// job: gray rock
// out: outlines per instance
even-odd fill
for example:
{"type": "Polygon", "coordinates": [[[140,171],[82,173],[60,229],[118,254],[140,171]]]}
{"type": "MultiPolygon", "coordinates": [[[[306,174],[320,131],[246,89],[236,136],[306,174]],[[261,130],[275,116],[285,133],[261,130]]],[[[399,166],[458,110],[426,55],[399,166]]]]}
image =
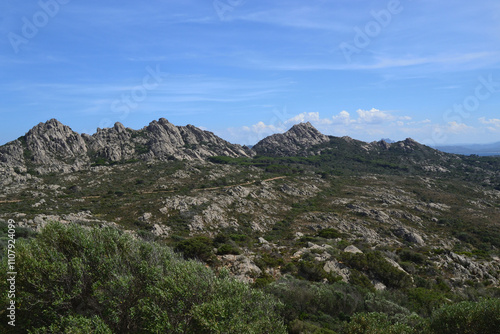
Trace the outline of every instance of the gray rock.
{"type": "Polygon", "coordinates": [[[331,273],[342,277],[342,281],[346,282],[347,283],[349,281],[350,273],[349,269],[335,259],[333,259],[326,262],[323,268],[327,273],[331,273]]]}
{"type": "Polygon", "coordinates": [[[254,281],[254,277],[258,277],[263,271],[248,257],[244,255],[225,255],[219,257],[222,265],[230,270],[231,273],[238,279],[242,281],[247,283],[251,283],[254,281]]]}
{"type": "Polygon", "coordinates": [[[315,145],[327,142],[329,141],[328,136],[323,135],[308,122],[294,125],[293,127],[283,134],[275,134],[265,138],[256,144],[253,149],[257,154],[279,156],[283,156],[304,155],[305,151],[315,145]]]}
{"type": "Polygon", "coordinates": [[[342,251],[355,254],[358,253],[363,253],[362,251],[355,246],[353,245],[349,245],[351,246],[348,246],[342,251]]]}
{"type": "Polygon", "coordinates": [[[425,245],[424,239],[417,233],[413,231],[411,231],[407,228],[403,226],[400,226],[394,229],[393,228],[393,233],[398,236],[409,242],[416,243],[416,244],[421,246],[425,245]]]}

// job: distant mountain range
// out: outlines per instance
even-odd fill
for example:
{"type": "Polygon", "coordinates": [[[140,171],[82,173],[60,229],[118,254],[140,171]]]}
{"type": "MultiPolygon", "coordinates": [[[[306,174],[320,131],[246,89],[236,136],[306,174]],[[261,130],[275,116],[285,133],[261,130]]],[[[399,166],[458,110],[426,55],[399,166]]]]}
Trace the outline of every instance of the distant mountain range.
{"type": "Polygon", "coordinates": [[[493,156],[500,155],[500,141],[495,143],[485,144],[463,144],[459,145],[437,146],[433,147],[444,152],[458,154],[469,155],[473,154],[483,156],[493,156]]]}
{"type": "MultiPolygon", "coordinates": [[[[492,156],[500,156],[500,142],[494,142],[496,143],[480,144],[467,144],[445,145],[440,145],[432,146],[433,148],[443,152],[448,153],[466,155],[492,156]]],[[[396,141],[387,138],[380,139],[385,142],[390,144],[396,141]]]]}
{"type": "MultiPolygon", "coordinates": [[[[306,156],[317,155],[328,148],[354,154],[363,155],[367,152],[391,151],[397,154],[397,149],[403,149],[417,145],[420,150],[425,147],[410,139],[395,143],[383,141],[368,143],[344,137],[327,136],[321,133],[308,122],[294,125],[287,132],[266,137],[251,148],[227,142],[211,132],[202,130],[192,125],[176,126],[161,117],[139,130],[127,128],[118,122],[111,128],[98,129],[94,135],[80,134],[55,119],[36,125],[23,136],[0,147],[0,169],[4,171],[13,170],[32,170],[42,174],[54,172],[72,172],[85,169],[97,165],[121,163],[131,161],[204,160],[209,157],[220,156],[249,158],[257,155],[268,156],[306,156]]],[[[426,146],[425,150],[435,151],[426,146]]]]}

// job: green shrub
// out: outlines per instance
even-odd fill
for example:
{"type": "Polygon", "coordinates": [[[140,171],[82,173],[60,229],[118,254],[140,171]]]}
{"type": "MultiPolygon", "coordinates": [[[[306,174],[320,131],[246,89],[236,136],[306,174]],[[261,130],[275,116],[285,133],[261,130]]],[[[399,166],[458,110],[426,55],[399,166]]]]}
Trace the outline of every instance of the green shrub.
{"type": "Polygon", "coordinates": [[[405,288],[411,286],[412,282],[410,276],[404,272],[396,268],[387,261],[384,258],[380,252],[371,252],[369,253],[359,253],[355,254],[347,253],[343,253],[342,258],[345,263],[354,268],[360,271],[365,272],[370,276],[379,280],[389,287],[398,288],[405,288]]]}
{"type": "Polygon", "coordinates": [[[241,252],[238,247],[234,246],[230,244],[222,244],[217,250],[217,254],[220,255],[225,255],[230,254],[237,255],[241,254],[241,252]]]}
{"type": "Polygon", "coordinates": [[[321,281],[325,279],[331,279],[333,282],[334,280],[333,276],[325,271],[321,265],[315,262],[311,261],[300,261],[298,264],[298,275],[303,278],[312,281],[321,281]]]}
{"type": "Polygon", "coordinates": [[[407,292],[407,296],[410,309],[418,313],[423,316],[430,316],[433,311],[441,306],[445,302],[446,298],[442,292],[421,287],[410,289],[407,292]]]}
{"type": "Polygon", "coordinates": [[[320,231],[319,230],[318,236],[323,238],[330,239],[340,238],[342,235],[340,232],[335,229],[331,228],[327,228],[320,231]]]}
{"type": "Polygon", "coordinates": [[[375,292],[375,288],[374,286],[368,277],[359,271],[355,269],[352,269],[350,273],[349,282],[354,285],[358,286],[369,291],[374,292],[375,292]]]}
{"type": "Polygon", "coordinates": [[[342,332],[346,334],[407,334],[418,333],[413,328],[405,324],[399,323],[392,323],[386,314],[373,312],[371,313],[359,313],[353,316],[342,332]]]}
{"type": "Polygon", "coordinates": [[[69,315],[63,317],[59,320],[52,324],[47,327],[39,328],[29,332],[31,334],[50,334],[57,333],[80,334],[86,334],[90,333],[101,334],[111,334],[113,333],[109,327],[104,323],[102,319],[97,316],[90,317],[84,317],[80,315],[74,316],[69,315]]]}
{"type": "Polygon", "coordinates": [[[403,249],[398,254],[402,261],[409,261],[418,264],[424,264],[426,259],[425,256],[421,254],[408,249],[403,249]]]}
{"type": "Polygon", "coordinates": [[[297,319],[292,322],[288,326],[290,334],[335,334],[337,333],[333,331],[328,329],[322,328],[316,325],[309,322],[297,319]]]}
{"type": "Polygon", "coordinates": [[[305,320],[312,318],[318,321],[318,316],[322,315],[327,315],[333,323],[329,323],[334,326],[336,321],[344,320],[356,312],[364,311],[364,305],[362,291],[354,286],[345,283],[339,282],[328,284],[312,282],[297,279],[287,275],[265,287],[265,291],[277,297],[283,302],[284,306],[282,310],[284,319],[290,324],[296,319],[305,320]]]}
{"type": "Polygon", "coordinates": [[[175,251],[182,252],[186,259],[195,259],[210,263],[214,261],[213,246],[212,240],[210,238],[202,236],[198,236],[196,237],[184,240],[178,243],[175,248],[175,251]]]}
{"type": "Polygon", "coordinates": [[[230,239],[236,242],[243,242],[247,240],[248,238],[248,236],[243,234],[233,234],[229,235],[229,237],[230,239]]]}
{"type": "Polygon", "coordinates": [[[275,268],[284,264],[283,256],[280,253],[276,252],[270,252],[272,253],[263,252],[260,257],[255,260],[256,265],[260,267],[262,269],[264,269],[268,267],[273,267],[275,268]]]}
{"type": "Polygon", "coordinates": [[[500,333],[500,299],[486,299],[479,302],[474,302],[466,301],[455,304],[444,306],[433,313],[431,318],[429,327],[432,333],[441,334],[466,334],[487,333],[496,334],[500,333]]]}
{"type": "MultiPolygon", "coordinates": [[[[222,272],[217,276],[201,262],[184,260],[169,248],[156,243],[137,239],[111,228],[86,229],[76,225],[65,226],[58,223],[49,223],[36,238],[16,242],[16,269],[20,274],[16,278],[16,315],[18,320],[15,331],[21,333],[137,333],[285,333],[284,323],[278,314],[280,305],[273,297],[229,277],[227,272],[222,272]]],[[[0,273],[0,290],[6,292],[6,261],[3,261],[0,273]]],[[[7,295],[3,294],[0,304],[2,310],[7,309],[7,295]]],[[[1,321],[0,332],[7,332],[6,321],[1,321]]]]}
{"type": "Polygon", "coordinates": [[[397,315],[395,314],[409,315],[410,311],[402,306],[396,303],[385,298],[382,294],[378,293],[368,293],[365,298],[365,304],[367,311],[372,312],[378,312],[386,314],[390,316],[397,315]]]}

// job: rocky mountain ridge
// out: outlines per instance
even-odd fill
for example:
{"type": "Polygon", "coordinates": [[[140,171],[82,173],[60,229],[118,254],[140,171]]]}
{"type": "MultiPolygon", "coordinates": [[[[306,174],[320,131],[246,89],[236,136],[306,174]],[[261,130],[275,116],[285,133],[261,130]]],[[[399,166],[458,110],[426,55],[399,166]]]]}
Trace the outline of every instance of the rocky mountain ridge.
{"type": "Polygon", "coordinates": [[[96,134],[90,135],[76,133],[69,127],[54,119],[39,124],[34,127],[25,135],[0,147],[0,166],[4,173],[12,169],[25,170],[31,167],[40,174],[46,174],[52,172],[70,172],[89,168],[92,164],[114,163],[133,160],[149,161],[155,159],[164,161],[169,160],[199,160],[211,156],[247,157],[253,154],[251,150],[236,144],[232,144],[218,137],[211,132],[202,130],[191,125],[183,126],[175,126],[162,117],[157,121],[153,121],[146,127],[140,130],[125,128],[121,123],[117,123],[111,128],[98,128],[96,134]]]}
{"type": "Polygon", "coordinates": [[[252,148],[256,153],[261,155],[282,156],[293,156],[304,155],[308,153],[307,150],[316,145],[329,142],[329,137],[320,133],[319,131],[312,126],[310,122],[307,122],[294,125],[286,132],[282,134],[280,133],[271,135],[261,140],[254,146],[252,148]]]}
{"type": "MultiPolygon", "coordinates": [[[[66,173],[90,168],[94,165],[111,164],[132,161],[202,160],[208,157],[218,156],[237,157],[251,157],[256,155],[289,157],[318,155],[326,149],[334,149],[339,145],[350,145],[349,150],[361,153],[376,150],[398,150],[403,153],[425,148],[411,139],[390,144],[384,141],[369,143],[358,141],[348,137],[335,137],[322,134],[308,122],[294,125],[287,132],[272,135],[263,139],[251,148],[227,142],[214,134],[191,125],[183,126],[176,126],[161,117],[140,130],[126,129],[119,121],[111,128],[98,129],[94,135],[76,133],[69,127],[54,119],[38,124],[21,137],[0,147],[0,172],[4,175],[12,175],[14,171],[34,171],[38,174],[45,174],[53,172],[61,172],[66,173]]],[[[426,147],[426,150],[436,151],[426,147]]]]}

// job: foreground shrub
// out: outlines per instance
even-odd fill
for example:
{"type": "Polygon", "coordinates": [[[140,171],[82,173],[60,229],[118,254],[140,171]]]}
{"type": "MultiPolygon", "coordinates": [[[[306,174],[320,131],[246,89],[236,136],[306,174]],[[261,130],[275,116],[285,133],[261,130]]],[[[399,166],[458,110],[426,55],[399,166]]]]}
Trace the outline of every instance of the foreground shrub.
{"type": "Polygon", "coordinates": [[[328,284],[306,281],[293,278],[287,275],[275,282],[265,287],[265,291],[277,297],[283,302],[284,306],[282,310],[284,317],[289,326],[300,328],[295,320],[310,320],[319,323],[324,326],[334,326],[344,320],[349,318],[349,316],[364,309],[363,292],[356,287],[341,282],[337,282],[333,284],[328,284]]]}
{"type": "Polygon", "coordinates": [[[433,333],[446,334],[459,334],[492,333],[500,333],[500,299],[487,299],[479,302],[472,302],[466,301],[451,305],[444,306],[434,312],[430,320],[430,328],[433,333]]]}
{"type": "Polygon", "coordinates": [[[92,318],[80,316],[68,316],[60,318],[61,319],[47,327],[39,328],[29,332],[32,334],[45,334],[60,333],[83,334],[91,333],[108,334],[112,334],[112,332],[106,324],[97,316],[93,316],[92,318]]]}
{"type": "Polygon", "coordinates": [[[402,323],[392,323],[386,314],[373,312],[374,313],[359,313],[353,316],[350,322],[346,326],[342,332],[348,334],[412,334],[417,332],[414,328],[402,323]]]}
{"type": "Polygon", "coordinates": [[[371,252],[369,253],[360,253],[356,254],[346,253],[342,254],[342,260],[351,267],[363,272],[367,272],[371,278],[373,277],[382,282],[389,287],[394,288],[406,288],[411,286],[412,282],[410,276],[396,268],[387,261],[380,252],[371,252]]]}
{"type": "Polygon", "coordinates": [[[210,238],[202,236],[198,236],[193,238],[180,241],[176,246],[175,249],[178,252],[182,252],[185,259],[190,259],[200,260],[211,264],[214,260],[213,247],[212,241],[210,238]]]}
{"type": "MultiPolygon", "coordinates": [[[[111,228],[87,229],[74,225],[65,226],[58,223],[50,223],[36,239],[16,243],[16,268],[18,272],[16,280],[16,323],[15,332],[52,333],[259,333],[285,333],[284,325],[278,314],[279,303],[270,296],[232,279],[225,272],[218,277],[200,262],[184,260],[170,249],[156,243],[139,240],[111,228]]],[[[6,292],[5,261],[0,274],[0,288],[6,292]]],[[[0,308],[5,311],[8,300],[4,294],[0,308]]],[[[7,332],[6,322],[2,321],[0,332],[7,332]]]]}

